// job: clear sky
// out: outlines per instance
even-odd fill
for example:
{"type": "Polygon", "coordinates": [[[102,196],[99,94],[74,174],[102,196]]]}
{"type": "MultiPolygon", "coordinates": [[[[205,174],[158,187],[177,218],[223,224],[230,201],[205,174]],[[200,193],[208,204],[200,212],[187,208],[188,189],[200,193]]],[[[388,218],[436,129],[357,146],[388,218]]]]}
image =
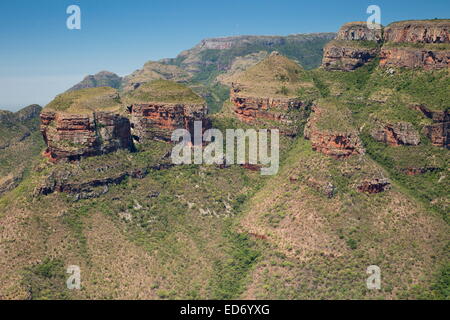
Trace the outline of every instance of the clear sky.
{"type": "Polygon", "coordinates": [[[56,95],[66,90],[87,75],[107,70],[124,76],[139,68],[147,61],[176,56],[181,51],[192,47],[203,38],[245,34],[264,35],[284,35],[296,33],[325,32],[336,32],[345,21],[367,20],[366,8],[372,4],[380,6],[382,11],[382,23],[386,25],[393,21],[411,19],[450,18],[450,0],[385,0],[350,0],[346,1],[326,0],[231,0],[225,1],[207,0],[40,0],[0,0],[0,109],[14,110],[32,103],[46,104],[56,95]],[[70,30],[66,27],[67,7],[73,3],[81,7],[81,30],[70,30]]]}

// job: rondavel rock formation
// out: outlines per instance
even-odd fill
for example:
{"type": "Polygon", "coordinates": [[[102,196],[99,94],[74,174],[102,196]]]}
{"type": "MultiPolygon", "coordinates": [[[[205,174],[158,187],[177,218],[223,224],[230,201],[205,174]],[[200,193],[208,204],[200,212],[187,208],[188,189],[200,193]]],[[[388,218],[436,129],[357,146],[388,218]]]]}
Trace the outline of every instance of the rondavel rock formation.
{"type": "MultiPolygon", "coordinates": [[[[310,140],[313,150],[338,159],[344,159],[356,155],[364,154],[365,150],[362,145],[362,143],[356,131],[347,128],[345,129],[327,129],[320,125],[324,118],[334,118],[334,116],[329,114],[333,111],[325,106],[321,106],[321,102],[313,107],[313,112],[305,128],[304,133],[305,139],[310,140]]],[[[340,119],[336,119],[336,123],[342,120],[340,119]]]]}
{"type": "Polygon", "coordinates": [[[120,99],[118,93],[112,88],[101,87],[97,88],[79,90],[62,94],[44,108],[41,114],[41,131],[47,147],[44,155],[53,161],[64,160],[77,160],[83,157],[98,155],[115,151],[122,148],[131,149],[132,144],[129,119],[120,113],[120,99]]]}
{"type": "Polygon", "coordinates": [[[126,95],[127,109],[130,116],[132,137],[136,143],[140,143],[151,140],[171,141],[171,137],[174,130],[179,129],[187,129],[193,138],[194,130],[194,124],[196,121],[201,122],[203,130],[207,129],[211,126],[207,117],[207,106],[204,100],[189,88],[183,85],[173,82],[165,80],[157,80],[145,84],[126,95]]]}
{"type": "Polygon", "coordinates": [[[194,121],[201,121],[205,129],[208,128],[207,107],[203,100],[188,88],[180,84],[163,80],[157,80],[141,86],[135,91],[127,94],[123,101],[115,89],[105,87],[84,89],[68,92],[59,96],[46,107],[41,114],[41,131],[47,147],[44,155],[53,161],[66,160],[77,160],[81,158],[109,153],[121,149],[133,149],[134,142],[141,143],[150,140],[157,140],[170,141],[173,130],[178,129],[186,129],[193,133],[194,127],[194,121]]]}
{"type": "Polygon", "coordinates": [[[241,74],[233,81],[230,93],[230,99],[233,111],[240,120],[249,123],[254,123],[260,120],[266,120],[273,121],[283,126],[280,127],[281,133],[294,136],[294,132],[288,127],[293,121],[289,114],[289,111],[298,111],[306,108],[307,104],[298,97],[297,90],[301,88],[308,89],[314,88],[311,80],[302,79],[302,75],[305,71],[295,62],[281,55],[277,52],[272,52],[270,56],[241,74]]]}

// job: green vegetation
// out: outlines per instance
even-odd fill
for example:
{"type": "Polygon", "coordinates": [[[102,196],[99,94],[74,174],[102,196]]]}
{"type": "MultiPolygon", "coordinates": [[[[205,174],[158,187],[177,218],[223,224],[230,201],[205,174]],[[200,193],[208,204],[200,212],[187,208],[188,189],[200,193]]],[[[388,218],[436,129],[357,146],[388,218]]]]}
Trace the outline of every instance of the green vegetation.
{"type": "Polygon", "coordinates": [[[229,226],[224,234],[224,238],[230,241],[231,245],[229,253],[230,257],[229,259],[216,261],[214,266],[215,270],[215,276],[212,280],[213,294],[214,299],[224,300],[237,299],[244,290],[247,283],[247,277],[249,272],[259,256],[259,252],[253,248],[251,241],[247,235],[239,234],[228,230],[229,226]]]}
{"type": "Polygon", "coordinates": [[[22,280],[23,285],[27,287],[28,294],[28,298],[32,300],[65,300],[69,299],[66,286],[66,276],[63,261],[56,259],[45,258],[44,261],[26,269],[22,280]]]}
{"type": "Polygon", "coordinates": [[[191,103],[199,104],[204,103],[203,99],[192,91],[189,87],[172,81],[164,80],[155,80],[150,82],[149,82],[142,85],[137,89],[128,93],[124,96],[124,100],[129,104],[134,104],[155,102],[164,103],[191,103]]]}
{"type": "Polygon", "coordinates": [[[45,107],[46,110],[67,112],[68,113],[88,113],[96,111],[118,111],[121,107],[121,101],[118,93],[115,89],[108,87],[100,87],[96,88],[91,88],[68,92],[59,95],[45,107]]]}

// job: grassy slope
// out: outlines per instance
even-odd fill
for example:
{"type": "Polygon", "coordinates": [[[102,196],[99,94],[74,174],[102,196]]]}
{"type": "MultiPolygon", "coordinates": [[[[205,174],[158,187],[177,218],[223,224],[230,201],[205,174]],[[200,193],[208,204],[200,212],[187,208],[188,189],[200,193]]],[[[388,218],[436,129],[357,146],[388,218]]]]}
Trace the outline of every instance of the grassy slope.
{"type": "Polygon", "coordinates": [[[71,113],[87,113],[95,111],[115,111],[120,109],[121,103],[117,90],[109,87],[99,87],[97,88],[88,88],[64,93],[58,96],[45,107],[46,110],[50,110],[71,113]]]}
{"type": "MultiPolygon", "coordinates": [[[[448,298],[448,266],[448,225],[443,221],[439,205],[435,209],[419,190],[427,180],[436,184],[433,197],[447,197],[445,185],[436,183],[436,177],[420,176],[408,177],[408,183],[403,180],[399,168],[385,164],[395,162],[399,153],[375,143],[376,148],[373,152],[368,140],[364,139],[370,155],[339,161],[312,152],[310,143],[299,137],[294,143],[286,139],[282,141],[283,166],[279,175],[266,181],[256,172],[245,171],[239,167],[224,168],[187,166],[152,172],[143,180],[129,179],[117,186],[112,186],[107,194],[99,198],[74,202],[72,198],[60,193],[35,199],[30,196],[41,178],[49,173],[45,163],[16,189],[0,199],[0,226],[2,254],[0,258],[0,296],[7,298],[145,298],[149,299],[206,298],[268,298],[275,299],[298,298],[448,298]],[[393,181],[393,189],[385,193],[370,196],[355,192],[355,185],[365,179],[388,175],[393,181]],[[69,264],[81,265],[84,290],[69,293],[61,284],[63,268],[69,264]],[[365,289],[366,267],[375,263],[382,268],[383,288],[381,292],[370,292],[365,289]],[[336,195],[331,200],[305,182],[311,179],[336,186],[336,195]],[[268,240],[256,239],[250,234],[265,236],[268,240]],[[388,157],[385,162],[376,155],[388,157]]],[[[377,72],[371,65],[352,73],[326,73],[315,71],[311,77],[324,97],[339,93],[339,99],[351,110],[355,129],[369,120],[370,107],[366,109],[360,100],[369,97],[368,84],[377,72]]],[[[91,158],[75,170],[84,170],[86,180],[90,177],[89,172],[101,172],[113,162],[112,169],[133,164],[154,161],[154,146],[149,146],[140,154],[123,154],[91,158]]],[[[227,128],[242,125],[225,113],[215,118],[214,127],[227,128]]],[[[441,158],[446,151],[426,146],[430,150],[422,156],[441,158]]]]}
{"type": "Polygon", "coordinates": [[[137,89],[128,93],[124,96],[124,100],[129,104],[138,103],[159,102],[170,103],[194,103],[199,104],[204,103],[203,99],[186,86],[172,81],[162,80],[156,80],[149,82],[142,85],[137,89]]]}

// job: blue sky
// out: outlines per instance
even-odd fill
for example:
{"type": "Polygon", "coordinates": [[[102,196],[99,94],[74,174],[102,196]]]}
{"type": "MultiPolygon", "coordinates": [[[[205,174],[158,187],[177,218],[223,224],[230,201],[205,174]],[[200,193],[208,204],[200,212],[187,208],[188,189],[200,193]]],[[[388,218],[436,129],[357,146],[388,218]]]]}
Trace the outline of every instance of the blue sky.
{"type": "Polygon", "coordinates": [[[351,0],[345,1],[259,0],[238,1],[194,0],[77,0],[1,0],[0,5],[0,109],[14,110],[32,103],[46,104],[56,95],[64,91],[87,75],[106,69],[124,76],[141,67],[146,61],[176,56],[181,51],[192,47],[203,38],[245,34],[266,35],[284,35],[296,33],[325,32],[335,32],[345,22],[367,19],[366,8],[373,3],[381,7],[383,25],[397,20],[416,19],[450,18],[450,0],[408,1],[351,0]],[[66,8],[73,3],[81,7],[82,30],[68,30],[66,26],[66,8]]]}

